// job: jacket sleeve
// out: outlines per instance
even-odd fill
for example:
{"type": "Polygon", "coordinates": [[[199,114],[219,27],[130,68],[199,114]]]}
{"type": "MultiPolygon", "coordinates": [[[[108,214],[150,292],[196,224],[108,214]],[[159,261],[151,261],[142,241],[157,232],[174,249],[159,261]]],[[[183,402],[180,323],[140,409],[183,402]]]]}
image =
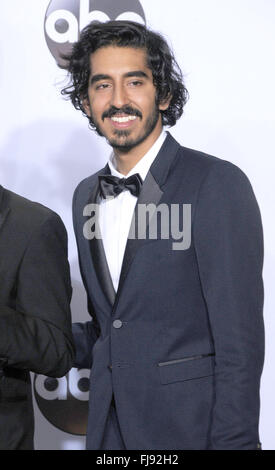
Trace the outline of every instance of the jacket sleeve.
{"type": "Polygon", "coordinates": [[[74,342],[76,349],[76,355],[74,363],[74,367],[79,368],[91,369],[93,360],[92,357],[92,350],[95,343],[100,335],[100,328],[90,301],[88,297],[88,311],[92,318],[92,320],[82,323],[73,323],[73,332],[74,342]]]}
{"type": "Polygon", "coordinates": [[[210,449],[239,450],[256,449],[260,447],[258,432],[259,410],[259,389],[264,357],[263,290],[262,276],[263,256],[263,239],[260,212],[251,186],[246,176],[240,169],[228,162],[214,164],[201,186],[194,217],[194,240],[202,289],[208,311],[210,327],[215,347],[215,387],[214,404],[210,434],[210,449]]]}
{"type": "Polygon", "coordinates": [[[74,355],[74,348],[71,327],[70,301],[71,297],[71,287],[69,265],[67,259],[67,234],[61,219],[52,211],[48,216],[34,232],[29,242],[20,265],[15,286],[15,302],[13,308],[4,305],[0,305],[0,355],[2,364],[6,366],[21,369],[26,369],[36,373],[54,377],[64,376],[72,366],[74,355]]]}

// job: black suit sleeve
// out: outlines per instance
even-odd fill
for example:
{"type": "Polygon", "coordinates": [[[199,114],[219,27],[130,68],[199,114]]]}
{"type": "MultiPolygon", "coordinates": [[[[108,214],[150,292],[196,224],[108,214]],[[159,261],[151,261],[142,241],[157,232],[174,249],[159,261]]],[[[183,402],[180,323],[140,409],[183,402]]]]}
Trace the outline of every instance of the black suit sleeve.
{"type": "Polygon", "coordinates": [[[72,365],[74,354],[74,348],[71,327],[70,302],[71,296],[71,287],[69,267],[67,259],[67,236],[65,228],[61,220],[55,213],[51,213],[35,231],[29,242],[20,265],[14,294],[15,302],[14,308],[0,305],[0,354],[2,362],[6,362],[6,366],[22,369],[26,369],[36,373],[57,377],[65,375],[72,365]]]}
{"type": "Polygon", "coordinates": [[[208,311],[210,327],[216,352],[215,377],[215,401],[212,418],[210,449],[254,449],[258,447],[259,394],[260,382],[264,356],[263,295],[262,271],[263,261],[263,239],[260,212],[251,185],[242,171],[228,162],[214,165],[201,186],[194,218],[194,238],[202,289],[208,311]]]}

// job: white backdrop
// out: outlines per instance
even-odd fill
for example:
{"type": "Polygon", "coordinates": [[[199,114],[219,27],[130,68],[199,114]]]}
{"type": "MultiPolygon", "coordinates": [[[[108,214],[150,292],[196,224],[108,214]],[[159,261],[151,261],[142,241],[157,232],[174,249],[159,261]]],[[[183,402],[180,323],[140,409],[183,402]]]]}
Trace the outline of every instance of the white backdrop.
{"type": "MultiPolygon", "coordinates": [[[[264,449],[275,449],[274,421],[275,417],[274,363],[275,305],[274,272],[275,258],[274,190],[275,158],[274,130],[275,118],[275,63],[274,59],[275,43],[274,29],[275,21],[275,0],[186,0],[141,0],[149,26],[163,33],[167,38],[185,75],[190,97],[185,114],[171,132],[183,145],[200,150],[230,161],[239,166],[249,176],[259,203],[263,220],[265,240],[265,259],[264,270],[265,292],[266,358],[262,379],[260,433],[264,449]]],[[[44,33],[44,20],[49,0],[4,0],[0,6],[0,79],[1,101],[0,150],[0,181],[2,185],[30,199],[41,202],[60,214],[67,228],[69,240],[69,256],[74,291],[72,305],[73,321],[84,321],[88,319],[85,294],[81,283],[71,217],[71,200],[74,189],[80,180],[102,167],[108,158],[110,150],[106,143],[88,129],[88,121],[60,96],[59,92],[65,75],[57,66],[46,44],[44,33]]],[[[34,402],[36,418],[36,449],[84,449],[84,438],[60,431],[47,421],[34,402]]]]}

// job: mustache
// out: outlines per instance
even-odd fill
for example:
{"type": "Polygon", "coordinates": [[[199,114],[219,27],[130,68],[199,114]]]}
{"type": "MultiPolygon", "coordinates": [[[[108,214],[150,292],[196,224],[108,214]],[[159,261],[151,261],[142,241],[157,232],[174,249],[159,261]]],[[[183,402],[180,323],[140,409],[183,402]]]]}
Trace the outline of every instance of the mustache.
{"type": "Polygon", "coordinates": [[[102,114],[102,120],[104,120],[106,118],[110,118],[115,115],[119,113],[125,113],[123,114],[133,115],[142,118],[142,115],[140,111],[130,106],[125,106],[121,108],[116,108],[115,106],[111,106],[109,109],[102,114]]]}

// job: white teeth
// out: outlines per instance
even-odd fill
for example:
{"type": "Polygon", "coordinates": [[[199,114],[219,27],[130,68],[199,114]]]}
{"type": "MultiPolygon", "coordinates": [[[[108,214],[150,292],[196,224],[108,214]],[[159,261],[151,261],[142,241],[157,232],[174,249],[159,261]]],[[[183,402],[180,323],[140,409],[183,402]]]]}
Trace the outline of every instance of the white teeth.
{"type": "Polygon", "coordinates": [[[137,119],[136,118],[136,116],[119,117],[114,116],[110,118],[112,119],[110,120],[113,120],[115,122],[123,123],[137,119]]]}

